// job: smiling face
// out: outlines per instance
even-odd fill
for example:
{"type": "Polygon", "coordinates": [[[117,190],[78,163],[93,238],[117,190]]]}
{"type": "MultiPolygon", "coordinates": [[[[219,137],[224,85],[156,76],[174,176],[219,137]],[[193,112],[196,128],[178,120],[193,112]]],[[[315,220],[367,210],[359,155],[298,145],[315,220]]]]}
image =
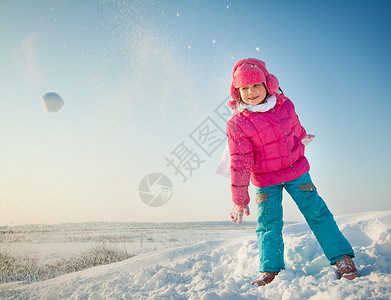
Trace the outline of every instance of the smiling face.
{"type": "Polygon", "coordinates": [[[241,97],[241,99],[245,104],[252,105],[257,105],[263,103],[267,95],[267,91],[266,88],[263,83],[261,84],[255,84],[239,88],[239,92],[241,97]]]}

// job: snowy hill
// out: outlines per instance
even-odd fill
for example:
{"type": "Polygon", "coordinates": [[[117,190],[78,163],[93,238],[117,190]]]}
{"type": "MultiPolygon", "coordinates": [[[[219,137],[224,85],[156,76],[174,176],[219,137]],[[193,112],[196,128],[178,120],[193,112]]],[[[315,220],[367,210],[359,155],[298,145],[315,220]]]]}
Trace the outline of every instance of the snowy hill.
{"type": "Polygon", "coordinates": [[[280,273],[272,283],[265,287],[255,287],[250,284],[257,277],[258,253],[255,235],[222,241],[205,241],[192,246],[143,254],[121,262],[61,276],[50,280],[28,284],[8,283],[0,285],[0,299],[189,299],[355,299],[391,299],[391,211],[386,212],[376,212],[336,217],[337,222],[345,235],[351,243],[356,253],[355,262],[361,277],[351,282],[345,279],[337,280],[335,271],[328,263],[314,237],[305,223],[286,226],[284,232],[286,270],[280,273]]]}

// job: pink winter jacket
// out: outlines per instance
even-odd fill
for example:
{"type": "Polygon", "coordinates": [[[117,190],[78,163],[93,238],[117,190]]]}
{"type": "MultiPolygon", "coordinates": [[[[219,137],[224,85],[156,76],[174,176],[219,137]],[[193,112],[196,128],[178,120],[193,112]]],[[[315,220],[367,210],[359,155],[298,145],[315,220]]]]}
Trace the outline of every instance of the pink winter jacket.
{"type": "Polygon", "coordinates": [[[238,205],[245,205],[249,203],[250,199],[248,193],[248,188],[250,180],[256,187],[263,187],[277,184],[293,180],[309,171],[309,164],[304,155],[305,146],[301,141],[306,135],[306,131],[301,125],[293,104],[286,96],[280,93],[277,97],[277,103],[274,108],[266,112],[254,112],[244,111],[233,116],[228,122],[226,128],[227,132],[231,167],[231,185],[233,202],[238,205]]]}

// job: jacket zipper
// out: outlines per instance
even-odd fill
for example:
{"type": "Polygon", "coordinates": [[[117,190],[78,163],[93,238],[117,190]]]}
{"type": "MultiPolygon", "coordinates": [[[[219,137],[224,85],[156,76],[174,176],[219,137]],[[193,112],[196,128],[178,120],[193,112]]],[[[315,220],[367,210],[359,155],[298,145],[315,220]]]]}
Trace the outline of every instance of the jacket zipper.
{"type": "Polygon", "coordinates": [[[294,171],[297,177],[298,177],[297,171],[295,169],[293,165],[293,159],[289,143],[286,131],[284,127],[282,122],[275,112],[275,110],[274,108],[271,110],[279,122],[284,132],[285,137],[288,149],[290,155],[291,163],[291,167],[294,171]]]}

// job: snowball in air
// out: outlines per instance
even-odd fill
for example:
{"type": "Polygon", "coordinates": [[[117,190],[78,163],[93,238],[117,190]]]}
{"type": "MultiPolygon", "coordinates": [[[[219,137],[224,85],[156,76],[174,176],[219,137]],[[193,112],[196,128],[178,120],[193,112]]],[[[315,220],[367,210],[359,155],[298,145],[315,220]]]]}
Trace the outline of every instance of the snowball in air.
{"type": "Polygon", "coordinates": [[[56,93],[52,92],[51,92],[44,94],[42,97],[43,101],[46,111],[51,112],[57,112],[61,109],[64,104],[64,100],[61,97],[61,96],[56,93]]]}

